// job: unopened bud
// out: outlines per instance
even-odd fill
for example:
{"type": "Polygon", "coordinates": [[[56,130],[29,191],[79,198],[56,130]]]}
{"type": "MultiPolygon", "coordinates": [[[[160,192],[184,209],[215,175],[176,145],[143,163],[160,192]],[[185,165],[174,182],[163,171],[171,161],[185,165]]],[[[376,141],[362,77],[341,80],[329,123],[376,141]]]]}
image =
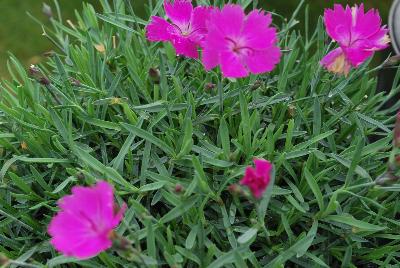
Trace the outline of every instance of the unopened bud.
{"type": "Polygon", "coordinates": [[[291,119],[292,118],[295,116],[296,112],[296,107],[293,105],[289,105],[288,108],[288,113],[291,119]]]}
{"type": "Polygon", "coordinates": [[[9,260],[5,255],[1,254],[0,255],[0,266],[5,267],[9,262],[9,260]]]}
{"type": "Polygon", "coordinates": [[[150,78],[153,83],[158,84],[159,84],[160,80],[160,71],[156,68],[150,68],[148,72],[150,78]]]}
{"type": "Polygon", "coordinates": [[[49,18],[52,18],[53,16],[52,10],[50,6],[45,3],[43,3],[42,9],[42,13],[49,18]]]}
{"type": "Polygon", "coordinates": [[[252,86],[251,85],[251,90],[255,90],[262,86],[262,82],[260,80],[256,80],[252,86]]]}
{"type": "Polygon", "coordinates": [[[212,83],[206,83],[205,86],[205,90],[209,91],[215,88],[216,85],[212,83]]]}
{"type": "Polygon", "coordinates": [[[243,192],[242,188],[237,184],[233,184],[229,186],[228,185],[228,190],[231,194],[238,195],[242,194],[243,192]]]}
{"type": "Polygon", "coordinates": [[[396,148],[400,148],[400,110],[397,114],[396,119],[394,130],[394,142],[393,140],[394,145],[396,148]]]}
{"type": "Polygon", "coordinates": [[[81,82],[78,80],[74,78],[70,78],[70,82],[72,86],[76,86],[77,87],[81,86],[81,82]]]}
{"type": "Polygon", "coordinates": [[[28,72],[30,76],[34,77],[38,75],[41,75],[41,73],[39,69],[40,68],[38,68],[34,65],[33,64],[28,68],[28,72]]]}
{"type": "Polygon", "coordinates": [[[84,180],[85,179],[85,175],[81,172],[79,172],[76,174],[76,178],[79,180],[84,180]]]}
{"type": "Polygon", "coordinates": [[[42,76],[39,80],[39,83],[45,86],[50,85],[50,80],[47,78],[43,76],[43,78],[42,76]]]}
{"type": "Polygon", "coordinates": [[[180,184],[176,184],[175,187],[174,191],[176,192],[174,193],[181,193],[183,190],[183,186],[180,184]]]}
{"type": "Polygon", "coordinates": [[[398,181],[400,179],[392,173],[393,172],[389,170],[389,171],[382,175],[378,177],[375,181],[376,185],[383,186],[390,185],[398,181]]]}
{"type": "Polygon", "coordinates": [[[122,251],[130,249],[132,244],[129,240],[121,236],[114,231],[112,231],[109,233],[109,237],[112,242],[113,242],[113,246],[118,250],[122,250],[122,251]]]}

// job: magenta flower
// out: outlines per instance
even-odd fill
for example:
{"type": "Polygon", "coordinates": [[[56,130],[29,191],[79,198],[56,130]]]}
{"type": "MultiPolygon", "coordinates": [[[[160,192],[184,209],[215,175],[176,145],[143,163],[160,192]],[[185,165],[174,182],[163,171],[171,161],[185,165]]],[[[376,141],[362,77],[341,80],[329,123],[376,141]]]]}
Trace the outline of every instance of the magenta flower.
{"type": "Polygon", "coordinates": [[[263,194],[268,186],[270,182],[270,177],[273,166],[269,161],[262,159],[254,159],[255,169],[252,167],[246,167],[245,175],[240,182],[241,185],[246,185],[250,190],[255,198],[261,198],[263,194]]]}
{"type": "Polygon", "coordinates": [[[221,10],[214,10],[211,14],[207,24],[208,28],[208,33],[204,41],[203,62],[204,66],[208,71],[220,64],[222,72],[225,77],[238,78],[247,76],[250,73],[258,74],[268,72],[274,69],[275,65],[279,62],[281,53],[277,45],[278,40],[277,38],[276,29],[270,26],[272,19],[271,15],[259,10],[254,10],[246,16],[243,9],[240,5],[228,4],[221,10]]]}
{"type": "Polygon", "coordinates": [[[206,22],[210,12],[212,11],[212,7],[198,7],[194,8],[190,0],[175,0],[173,4],[168,0],[163,1],[166,14],[172,23],[170,23],[161,17],[153,16],[150,24],[146,26],[146,35],[148,40],[153,42],[160,41],[170,41],[175,48],[177,54],[193,58],[198,58],[198,52],[197,48],[202,44],[205,34],[207,33],[206,22]]]}
{"type": "Polygon", "coordinates": [[[338,4],[334,4],[334,9],[326,9],[324,16],[325,25],[328,35],[339,44],[339,48],[332,51],[322,59],[321,64],[332,73],[347,75],[352,67],[357,68],[366,60],[373,55],[375,51],[385,49],[390,41],[388,35],[388,31],[385,26],[381,26],[382,22],[378,12],[372,9],[365,13],[363,4],[351,8],[347,5],[345,8],[338,4]]]}
{"type": "Polygon", "coordinates": [[[113,229],[117,227],[122,219],[123,214],[125,210],[125,206],[118,211],[115,211],[116,207],[114,200],[113,189],[111,185],[104,181],[100,181],[93,187],[87,187],[77,186],[73,187],[71,195],[66,196],[59,200],[58,204],[61,210],[51,221],[48,228],[48,232],[52,236],[51,243],[57,250],[68,256],[72,256],[81,259],[85,259],[93,257],[112,246],[111,236],[113,235],[113,229]]]}

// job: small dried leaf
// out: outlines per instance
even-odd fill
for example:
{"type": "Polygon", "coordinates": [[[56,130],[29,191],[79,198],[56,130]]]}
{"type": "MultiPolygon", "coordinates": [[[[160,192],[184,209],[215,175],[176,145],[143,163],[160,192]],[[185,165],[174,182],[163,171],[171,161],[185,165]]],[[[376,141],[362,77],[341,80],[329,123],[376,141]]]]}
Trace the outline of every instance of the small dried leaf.
{"type": "Polygon", "coordinates": [[[105,48],[104,44],[95,44],[94,46],[97,51],[101,53],[104,53],[105,52],[105,48]]]}

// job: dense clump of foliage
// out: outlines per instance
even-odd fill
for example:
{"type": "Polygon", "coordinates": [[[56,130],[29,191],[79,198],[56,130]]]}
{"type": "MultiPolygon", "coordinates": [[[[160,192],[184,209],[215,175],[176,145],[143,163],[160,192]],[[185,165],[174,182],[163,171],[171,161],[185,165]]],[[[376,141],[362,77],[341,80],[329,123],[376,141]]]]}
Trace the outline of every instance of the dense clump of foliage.
{"type": "MultiPolygon", "coordinates": [[[[169,44],[148,43],[144,34],[145,21],[137,17],[129,1],[116,0],[111,3],[102,0],[103,12],[97,15],[91,5],[85,5],[74,24],[65,25],[59,20],[53,19],[53,29],[44,29],[45,35],[54,42],[55,51],[43,65],[25,70],[15,57],[8,62],[11,80],[1,82],[0,109],[0,251],[10,263],[39,267],[65,264],[69,266],[102,267],[169,266],[176,267],[386,267],[399,264],[398,185],[377,185],[376,179],[387,171],[387,163],[392,151],[394,113],[400,106],[398,102],[389,108],[383,106],[398,90],[399,71],[389,94],[376,92],[376,73],[382,66],[370,70],[367,63],[344,77],[334,76],[326,72],[318,63],[332,46],[327,39],[321,20],[315,27],[307,24],[303,35],[296,28],[297,16],[309,10],[300,5],[291,18],[285,19],[276,14],[273,21],[279,28],[280,47],[284,48],[281,62],[272,73],[235,80],[222,79],[219,70],[206,72],[198,60],[178,58],[169,44]],[[59,255],[49,244],[47,225],[57,210],[57,200],[69,193],[73,185],[90,185],[100,179],[107,180],[115,186],[118,204],[126,203],[128,207],[118,233],[132,242],[133,249],[128,254],[122,244],[90,260],[81,261],[59,255]],[[257,201],[227,187],[237,183],[254,157],[269,159],[275,165],[274,183],[262,200],[257,201]]],[[[162,0],[154,6],[149,4],[148,15],[162,13],[162,0]]],[[[236,1],[244,7],[253,5],[250,0],[236,1]]]]}

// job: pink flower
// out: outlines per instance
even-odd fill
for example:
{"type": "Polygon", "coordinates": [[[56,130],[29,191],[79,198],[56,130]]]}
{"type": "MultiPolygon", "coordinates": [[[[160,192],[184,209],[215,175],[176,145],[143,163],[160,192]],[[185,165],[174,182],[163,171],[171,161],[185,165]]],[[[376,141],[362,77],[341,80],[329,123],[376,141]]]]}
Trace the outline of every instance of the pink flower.
{"type": "Polygon", "coordinates": [[[249,188],[255,198],[261,198],[263,194],[268,186],[270,182],[270,175],[273,165],[269,161],[262,159],[255,159],[254,161],[255,165],[255,169],[251,167],[246,167],[245,175],[240,182],[240,184],[245,185],[249,188]]]}
{"type": "Polygon", "coordinates": [[[168,41],[172,43],[175,48],[178,55],[183,55],[192,58],[198,58],[198,51],[197,49],[201,44],[207,31],[206,25],[206,21],[213,7],[198,7],[194,8],[190,0],[177,0],[173,3],[168,0],[163,1],[166,14],[172,23],[170,23],[161,17],[153,16],[150,24],[146,26],[146,36],[149,41],[168,41]]]}
{"type": "Polygon", "coordinates": [[[350,8],[349,6],[343,7],[335,3],[334,9],[326,9],[324,16],[325,25],[328,35],[339,44],[339,48],[332,51],[322,59],[321,64],[329,70],[330,72],[347,75],[352,67],[357,68],[366,60],[373,55],[375,51],[385,49],[390,41],[388,36],[386,26],[381,26],[382,21],[377,10],[372,9],[365,13],[363,4],[350,8]]]}
{"type": "Polygon", "coordinates": [[[272,19],[271,15],[255,9],[246,16],[243,9],[240,5],[228,4],[221,10],[215,10],[211,14],[207,24],[208,28],[208,33],[204,41],[203,62],[204,66],[208,70],[220,65],[224,76],[235,78],[245,77],[250,73],[258,74],[272,71],[277,63],[279,62],[281,53],[277,45],[278,40],[277,38],[276,29],[270,26],[272,19]]]}
{"type": "Polygon", "coordinates": [[[85,259],[93,257],[112,246],[111,237],[113,233],[113,229],[117,227],[122,219],[125,207],[116,212],[115,210],[116,206],[114,202],[113,189],[111,185],[104,181],[100,181],[93,187],[89,187],[75,186],[72,190],[72,194],[59,200],[58,204],[61,210],[52,220],[48,228],[48,232],[52,236],[51,243],[57,250],[68,256],[72,256],[81,259],[85,259]]]}

